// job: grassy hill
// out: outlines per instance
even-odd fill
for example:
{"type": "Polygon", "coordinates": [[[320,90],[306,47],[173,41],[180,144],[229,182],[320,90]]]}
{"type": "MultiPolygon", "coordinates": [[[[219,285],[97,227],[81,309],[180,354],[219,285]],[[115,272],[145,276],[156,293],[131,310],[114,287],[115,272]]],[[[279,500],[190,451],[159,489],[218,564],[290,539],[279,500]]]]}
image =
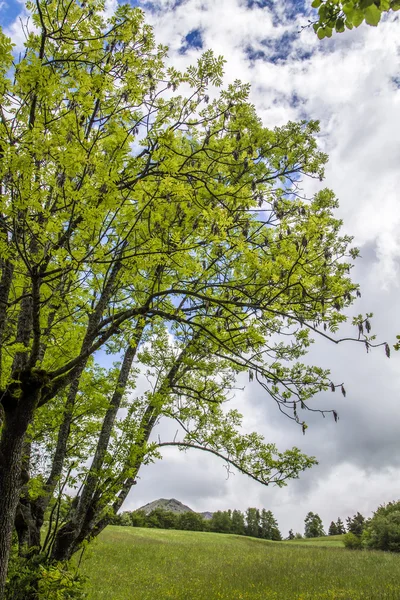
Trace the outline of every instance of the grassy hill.
{"type": "Polygon", "coordinates": [[[231,535],[122,527],[108,527],[89,548],[82,564],[83,573],[88,576],[89,600],[337,600],[400,600],[400,556],[386,553],[370,552],[354,552],[335,546],[335,541],[325,537],[325,548],[321,538],[309,542],[295,541],[279,543],[231,535]]]}
{"type": "Polygon", "coordinates": [[[282,542],[287,543],[292,545],[297,544],[311,546],[339,547],[344,548],[343,535],[336,535],[334,536],[328,536],[312,538],[293,539],[293,540],[282,542]]]}

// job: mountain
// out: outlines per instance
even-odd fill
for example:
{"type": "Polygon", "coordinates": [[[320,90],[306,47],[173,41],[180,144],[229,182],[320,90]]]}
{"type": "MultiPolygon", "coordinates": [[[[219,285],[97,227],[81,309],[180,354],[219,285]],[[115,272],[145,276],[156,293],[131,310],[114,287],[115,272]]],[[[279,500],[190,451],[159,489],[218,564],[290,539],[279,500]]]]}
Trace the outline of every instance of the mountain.
{"type": "MultiPolygon", "coordinates": [[[[150,514],[153,510],[157,509],[161,509],[172,512],[178,514],[189,512],[196,512],[186,505],[173,498],[171,499],[159,499],[149,503],[136,510],[145,512],[146,515],[150,514]]],[[[204,519],[208,520],[212,518],[213,513],[205,510],[205,512],[198,513],[203,516],[204,519]]]]}
{"type": "Polygon", "coordinates": [[[203,517],[206,520],[210,520],[212,518],[213,514],[212,512],[206,511],[201,513],[200,513],[203,517]]]}
{"type": "Polygon", "coordinates": [[[173,512],[178,514],[188,512],[194,512],[192,509],[177,500],[173,498],[171,499],[159,499],[149,503],[137,509],[146,513],[147,514],[151,513],[154,509],[161,509],[173,512]]]}

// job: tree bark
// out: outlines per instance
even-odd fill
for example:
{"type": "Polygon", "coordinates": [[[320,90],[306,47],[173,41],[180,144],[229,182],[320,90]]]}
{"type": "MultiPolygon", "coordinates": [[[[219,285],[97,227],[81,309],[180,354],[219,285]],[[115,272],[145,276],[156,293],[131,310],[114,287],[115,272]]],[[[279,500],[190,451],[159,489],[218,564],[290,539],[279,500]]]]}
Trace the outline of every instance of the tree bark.
{"type": "Polygon", "coordinates": [[[28,427],[32,420],[34,411],[38,398],[38,390],[32,390],[31,394],[22,394],[18,399],[3,397],[4,417],[3,428],[0,443],[0,600],[4,598],[5,587],[14,523],[22,485],[22,463],[25,437],[28,427]]]}
{"type": "Polygon", "coordinates": [[[126,351],[110,406],[105,416],[91,467],[81,494],[77,501],[77,505],[72,514],[71,518],[57,533],[52,552],[52,557],[57,560],[67,560],[76,551],[77,547],[90,531],[91,526],[95,513],[96,500],[94,496],[100,473],[107,450],[115,419],[128,383],[129,375],[132,365],[143,330],[143,325],[138,331],[134,345],[130,345],[126,351]]]}

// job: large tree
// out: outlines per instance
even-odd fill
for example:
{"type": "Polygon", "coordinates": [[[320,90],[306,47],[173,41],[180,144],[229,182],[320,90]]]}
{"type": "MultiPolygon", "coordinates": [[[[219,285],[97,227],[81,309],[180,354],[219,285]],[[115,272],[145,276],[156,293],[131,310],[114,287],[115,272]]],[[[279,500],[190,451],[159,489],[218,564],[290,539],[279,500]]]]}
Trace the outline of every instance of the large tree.
{"type": "Polygon", "coordinates": [[[271,510],[262,509],[260,514],[260,518],[259,537],[270,540],[278,541],[283,540],[279,529],[278,523],[273,514],[271,510]]]}
{"type": "Polygon", "coordinates": [[[346,522],[347,531],[354,534],[354,535],[361,536],[366,525],[366,521],[364,517],[361,513],[357,512],[353,517],[347,517],[346,522]]]}
{"type": "MultiPolygon", "coordinates": [[[[34,25],[26,34],[25,52],[14,60],[10,40],[0,33],[0,389],[0,599],[4,590],[13,527],[15,522],[22,554],[25,546],[41,548],[53,559],[68,559],[84,541],[99,533],[124,502],[142,465],[158,457],[163,446],[210,451],[262,484],[282,484],[316,462],[296,449],[280,452],[256,433],[241,434],[239,413],[224,409],[239,372],[247,372],[290,418],[306,429],[301,409],[314,410],[307,402],[319,391],[337,388],[327,371],[301,362],[315,334],[339,343],[334,337],[358,291],[349,278],[350,258],[357,255],[349,237],[340,235],[340,222],[335,217],[336,198],[326,189],[305,200],[300,185],[302,176],[322,178],[326,156],[317,150],[315,122],[292,123],[272,130],[263,126],[248,100],[249,86],[236,82],[218,94],[224,60],[208,52],[184,73],[164,67],[166,48],[157,46],[140,10],[121,4],[111,18],[104,17],[102,0],[81,3],[38,0],[27,5],[34,25]],[[162,416],[178,422],[178,435],[169,441],[150,437],[162,416]],[[62,487],[77,483],[77,493],[67,512],[61,516],[62,487]],[[148,371],[149,389],[140,397],[133,392],[138,370],[148,371]],[[40,533],[46,511],[50,511],[48,535],[42,544],[40,533]]],[[[356,340],[372,346],[368,319],[358,316],[356,340]]]]}
{"type": "Polygon", "coordinates": [[[324,530],[322,521],[319,515],[310,511],[306,516],[305,521],[305,534],[304,534],[306,538],[311,538],[325,536],[325,532],[324,530]]]}

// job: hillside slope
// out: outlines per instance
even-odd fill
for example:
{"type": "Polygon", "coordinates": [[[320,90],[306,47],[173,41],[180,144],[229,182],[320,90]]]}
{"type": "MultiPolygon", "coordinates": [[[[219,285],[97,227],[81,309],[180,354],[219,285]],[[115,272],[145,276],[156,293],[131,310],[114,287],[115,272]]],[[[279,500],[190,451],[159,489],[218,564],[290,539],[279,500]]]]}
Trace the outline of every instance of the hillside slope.
{"type": "Polygon", "coordinates": [[[82,566],[83,574],[88,577],[88,600],[195,600],[400,600],[400,555],[387,553],[349,551],[343,548],[314,546],[276,542],[238,536],[199,532],[134,528],[130,527],[108,527],[90,547],[82,566]]]}

